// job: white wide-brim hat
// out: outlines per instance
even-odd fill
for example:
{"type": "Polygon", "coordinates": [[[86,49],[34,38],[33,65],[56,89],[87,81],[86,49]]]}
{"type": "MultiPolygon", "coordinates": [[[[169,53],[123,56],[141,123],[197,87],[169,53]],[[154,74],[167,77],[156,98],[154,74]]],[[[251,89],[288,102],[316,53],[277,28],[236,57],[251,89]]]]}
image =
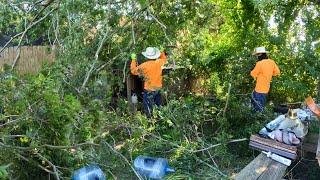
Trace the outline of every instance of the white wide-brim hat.
{"type": "Polygon", "coordinates": [[[158,48],[152,47],[147,47],[145,52],[142,52],[142,53],[146,58],[151,59],[158,59],[160,56],[160,50],[158,48]]]}
{"type": "Polygon", "coordinates": [[[266,51],[265,47],[257,47],[256,49],[255,47],[254,53],[253,51],[252,55],[255,55],[263,53],[268,53],[268,51],[266,51]]]}

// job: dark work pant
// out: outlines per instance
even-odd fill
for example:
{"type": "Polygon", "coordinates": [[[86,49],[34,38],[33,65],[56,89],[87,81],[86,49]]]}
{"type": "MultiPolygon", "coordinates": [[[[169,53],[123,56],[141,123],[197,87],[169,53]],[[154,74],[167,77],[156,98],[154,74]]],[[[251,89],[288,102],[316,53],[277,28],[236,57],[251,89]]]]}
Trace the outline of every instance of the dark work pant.
{"type": "Polygon", "coordinates": [[[149,117],[151,117],[153,109],[153,107],[155,104],[158,108],[161,104],[161,95],[160,91],[150,91],[144,90],[143,97],[143,103],[146,115],[149,117]]]}
{"type": "Polygon", "coordinates": [[[254,111],[258,112],[262,112],[264,109],[267,99],[267,94],[265,93],[259,93],[255,91],[254,90],[252,94],[252,98],[251,100],[254,110],[254,111]]]}

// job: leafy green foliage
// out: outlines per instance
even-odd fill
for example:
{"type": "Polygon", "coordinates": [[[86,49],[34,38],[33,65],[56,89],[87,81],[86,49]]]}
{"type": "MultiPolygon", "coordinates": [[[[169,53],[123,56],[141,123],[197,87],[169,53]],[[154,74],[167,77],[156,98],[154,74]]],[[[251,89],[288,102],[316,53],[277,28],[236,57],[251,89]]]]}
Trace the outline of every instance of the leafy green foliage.
{"type": "Polygon", "coordinates": [[[128,179],[135,176],[131,168],[132,160],[139,154],[166,157],[178,171],[167,179],[209,178],[222,179],[240,170],[249,160],[252,154],[247,148],[247,142],[227,143],[230,139],[244,138],[258,131],[265,122],[273,118],[270,106],[264,114],[252,113],[249,102],[254,83],[249,75],[257,60],[250,53],[257,46],[266,46],[272,59],[276,61],[281,70],[281,76],[273,79],[269,99],[276,103],[303,101],[307,95],[317,96],[319,86],[319,18],[315,18],[319,12],[319,6],[310,1],[284,1],[241,0],[155,1],[56,1],[41,12],[42,6],[33,1],[34,8],[28,12],[23,7],[23,1],[0,2],[0,30],[2,34],[11,35],[23,31],[36,15],[40,13],[36,20],[54,8],[59,7],[43,21],[29,30],[23,40],[25,44],[45,35],[44,44],[54,44],[59,48],[57,62],[52,66],[46,65],[40,73],[22,77],[12,72],[5,71],[0,74],[0,103],[3,113],[0,117],[0,164],[14,163],[9,167],[1,166],[0,172],[9,178],[34,179],[41,177],[54,176],[52,164],[56,166],[58,175],[68,179],[74,170],[92,162],[98,163],[111,178],[128,179]],[[125,89],[124,81],[129,70],[128,65],[129,54],[138,53],[149,46],[167,46],[169,64],[175,63],[183,67],[165,76],[167,86],[166,105],[156,110],[152,119],[147,119],[143,114],[129,115],[128,110],[128,102],[120,96],[125,89]],[[185,91],[190,87],[200,86],[197,95],[185,91]],[[96,51],[102,42],[101,51],[96,51]],[[218,145],[208,149],[204,149],[216,144],[218,145]],[[227,94],[230,83],[231,91],[227,94]]]}
{"type": "Polygon", "coordinates": [[[0,179],[4,179],[8,178],[8,174],[7,169],[11,164],[7,164],[9,165],[4,165],[0,166],[0,179]]]}

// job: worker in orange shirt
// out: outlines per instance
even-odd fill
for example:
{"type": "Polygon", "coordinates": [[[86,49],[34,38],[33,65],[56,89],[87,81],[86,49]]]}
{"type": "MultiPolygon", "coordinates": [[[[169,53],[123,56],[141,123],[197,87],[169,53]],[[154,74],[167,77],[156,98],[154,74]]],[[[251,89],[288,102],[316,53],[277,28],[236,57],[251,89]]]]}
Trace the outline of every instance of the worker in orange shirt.
{"type": "Polygon", "coordinates": [[[136,58],[136,54],[134,53],[131,54],[131,59],[132,59],[130,67],[132,75],[138,75],[143,77],[144,83],[143,103],[146,114],[149,118],[151,116],[154,104],[159,107],[161,104],[161,95],[160,91],[162,87],[162,67],[166,62],[166,56],[163,48],[157,49],[159,48],[152,47],[148,47],[142,54],[146,59],[147,57],[147,61],[137,66],[136,58]]]}
{"type": "Polygon", "coordinates": [[[270,84],[272,79],[272,76],[275,76],[280,75],[280,70],[274,60],[268,58],[267,53],[268,53],[265,48],[266,47],[257,47],[254,52],[253,55],[257,56],[258,60],[254,68],[251,72],[250,74],[256,81],[256,85],[254,90],[252,94],[252,104],[254,108],[254,110],[259,112],[263,111],[264,108],[267,100],[267,96],[270,88],[270,84]]]}

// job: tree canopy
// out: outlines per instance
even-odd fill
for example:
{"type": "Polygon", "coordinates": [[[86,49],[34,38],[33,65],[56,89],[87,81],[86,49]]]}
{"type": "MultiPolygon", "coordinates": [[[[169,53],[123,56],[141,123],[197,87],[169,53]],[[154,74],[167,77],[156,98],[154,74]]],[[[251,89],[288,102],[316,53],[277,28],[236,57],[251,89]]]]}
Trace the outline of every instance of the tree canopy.
{"type": "MultiPolygon", "coordinates": [[[[266,46],[270,56],[280,67],[282,75],[273,80],[269,99],[275,104],[302,101],[309,95],[318,97],[319,88],[320,24],[319,14],[320,10],[320,2],[312,0],[115,0],[83,1],[79,0],[1,0],[0,5],[0,35],[11,37],[6,46],[27,46],[41,38],[43,45],[54,46],[58,48],[57,58],[55,64],[45,65],[39,73],[21,76],[15,69],[15,63],[2,71],[0,77],[0,92],[2,112],[0,116],[0,166],[0,173],[5,172],[2,178],[35,179],[45,179],[49,176],[58,179],[67,179],[75,169],[92,162],[99,164],[108,177],[123,179],[136,176],[132,166],[132,159],[140,154],[165,157],[179,170],[168,178],[180,179],[209,177],[221,179],[232,176],[251,159],[245,140],[236,145],[229,142],[235,139],[247,138],[272,117],[271,107],[263,114],[254,114],[248,106],[254,82],[249,73],[255,65],[256,59],[251,54],[255,47],[266,46]],[[177,91],[165,86],[167,104],[155,113],[154,117],[150,119],[139,113],[133,115],[127,110],[128,103],[124,97],[118,97],[115,107],[111,106],[115,95],[123,93],[125,86],[124,80],[129,73],[129,55],[133,52],[139,53],[149,46],[165,46],[170,64],[174,63],[184,68],[165,75],[165,81],[171,85],[182,79],[199,81],[197,89],[203,89],[197,94],[181,89],[177,91]]],[[[19,61],[19,49],[15,61],[19,61]]],[[[6,47],[0,47],[1,53],[6,47]]]]}

